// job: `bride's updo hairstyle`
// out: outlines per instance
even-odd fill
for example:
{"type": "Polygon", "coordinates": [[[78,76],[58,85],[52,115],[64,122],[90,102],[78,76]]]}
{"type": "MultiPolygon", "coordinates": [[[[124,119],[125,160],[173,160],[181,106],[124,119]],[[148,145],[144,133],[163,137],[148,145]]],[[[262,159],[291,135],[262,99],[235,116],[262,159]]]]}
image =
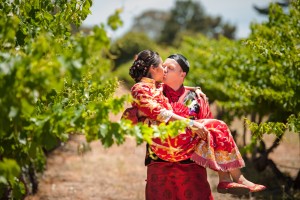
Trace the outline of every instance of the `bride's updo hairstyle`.
{"type": "Polygon", "coordinates": [[[158,67],[161,61],[161,59],[158,53],[150,50],[143,50],[137,55],[135,60],[130,68],[129,73],[129,75],[136,81],[134,82],[138,82],[143,78],[141,77],[146,77],[151,78],[151,75],[148,73],[151,66],[156,67],[158,67]]]}

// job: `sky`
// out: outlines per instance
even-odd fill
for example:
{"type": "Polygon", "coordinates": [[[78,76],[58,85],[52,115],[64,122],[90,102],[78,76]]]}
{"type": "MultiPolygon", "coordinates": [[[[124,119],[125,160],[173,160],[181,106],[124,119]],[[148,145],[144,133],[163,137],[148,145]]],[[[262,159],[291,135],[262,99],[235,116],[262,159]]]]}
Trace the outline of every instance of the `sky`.
{"type": "MultiPolygon", "coordinates": [[[[94,0],[91,9],[92,14],[89,15],[82,25],[89,26],[98,25],[101,23],[106,23],[108,16],[112,15],[116,9],[122,8],[123,10],[120,16],[123,22],[123,26],[116,31],[108,31],[111,37],[118,37],[128,31],[132,25],[135,17],[148,10],[157,10],[168,11],[174,7],[176,0],[94,0]]],[[[259,23],[267,20],[267,16],[261,15],[254,10],[253,5],[261,7],[265,7],[274,0],[192,0],[199,2],[203,7],[207,15],[214,16],[221,16],[223,21],[223,22],[227,22],[237,27],[236,34],[236,38],[244,38],[248,36],[250,32],[250,22],[257,22],[259,23]]]]}

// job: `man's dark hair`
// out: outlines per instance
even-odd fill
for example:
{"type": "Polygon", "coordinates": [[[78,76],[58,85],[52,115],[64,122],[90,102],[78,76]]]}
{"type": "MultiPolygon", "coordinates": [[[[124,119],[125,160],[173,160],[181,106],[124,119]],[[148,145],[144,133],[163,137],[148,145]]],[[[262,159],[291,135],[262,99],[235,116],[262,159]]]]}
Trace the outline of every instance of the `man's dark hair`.
{"type": "Polygon", "coordinates": [[[186,74],[188,74],[190,66],[188,61],[183,55],[179,54],[173,54],[171,55],[167,58],[173,59],[178,63],[184,72],[186,72],[186,74]]]}

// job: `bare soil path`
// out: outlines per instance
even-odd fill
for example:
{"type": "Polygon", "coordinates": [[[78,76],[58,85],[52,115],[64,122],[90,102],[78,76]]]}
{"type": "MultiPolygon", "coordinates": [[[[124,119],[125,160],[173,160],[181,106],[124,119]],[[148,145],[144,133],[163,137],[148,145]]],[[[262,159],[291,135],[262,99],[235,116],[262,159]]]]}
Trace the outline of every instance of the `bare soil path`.
{"type": "MultiPolygon", "coordinates": [[[[120,146],[115,145],[108,149],[104,148],[99,141],[86,144],[84,136],[72,136],[69,142],[57,149],[48,157],[46,171],[39,178],[39,188],[38,193],[33,196],[28,196],[25,200],[145,200],[144,196],[146,173],[146,168],[144,165],[145,145],[137,146],[133,138],[127,138],[126,142],[120,146]],[[79,153],[78,148],[82,148],[86,151],[82,154],[79,153]]],[[[299,152],[299,141],[295,143],[294,138],[292,143],[289,139],[285,139],[286,145],[282,145],[272,154],[274,158],[283,163],[290,163],[295,166],[300,163],[299,152]],[[298,148],[298,152],[294,153],[288,153],[287,149],[294,148],[298,148]]],[[[220,194],[216,192],[216,188],[218,181],[217,173],[213,172],[208,169],[208,177],[215,200],[252,199],[248,197],[238,198],[227,194],[220,194]]],[[[117,92],[118,96],[129,92],[121,87],[117,92]]],[[[120,118],[120,115],[112,117],[116,120],[120,118]]]]}

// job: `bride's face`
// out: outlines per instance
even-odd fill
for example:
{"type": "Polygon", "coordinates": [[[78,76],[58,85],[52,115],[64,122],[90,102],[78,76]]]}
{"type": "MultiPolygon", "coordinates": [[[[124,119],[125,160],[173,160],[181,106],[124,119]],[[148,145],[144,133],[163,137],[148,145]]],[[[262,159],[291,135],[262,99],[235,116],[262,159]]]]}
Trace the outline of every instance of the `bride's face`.
{"type": "Polygon", "coordinates": [[[162,60],[161,60],[158,66],[154,67],[155,66],[151,66],[150,70],[151,76],[156,82],[162,82],[165,76],[165,70],[162,64],[163,64],[162,60]]]}

